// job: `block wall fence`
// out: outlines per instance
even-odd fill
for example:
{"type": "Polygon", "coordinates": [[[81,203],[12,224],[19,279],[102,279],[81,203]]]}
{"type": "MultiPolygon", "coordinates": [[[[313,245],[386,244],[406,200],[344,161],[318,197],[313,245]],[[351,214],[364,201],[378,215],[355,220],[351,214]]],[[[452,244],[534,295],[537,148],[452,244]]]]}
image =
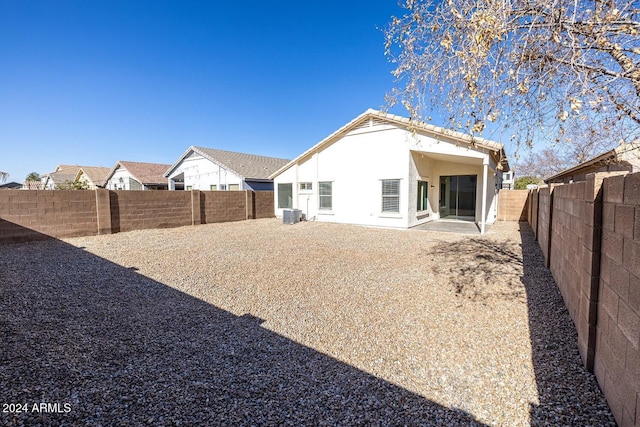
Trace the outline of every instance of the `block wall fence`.
{"type": "Polygon", "coordinates": [[[141,229],[173,227],[274,217],[273,192],[232,191],[116,191],[100,189],[67,191],[61,190],[0,190],[0,242],[21,242],[51,237],[57,238],[105,234],[141,229]]]}
{"type": "Polygon", "coordinates": [[[498,212],[497,221],[527,221],[528,213],[528,190],[500,190],[498,198],[498,212]]]}
{"type": "Polygon", "coordinates": [[[589,174],[586,181],[569,184],[555,184],[530,191],[528,197],[528,221],[543,252],[546,264],[550,269],[578,332],[578,347],[585,367],[594,373],[618,424],[622,426],[640,426],[640,173],[623,175],[614,172],[589,174]]]}

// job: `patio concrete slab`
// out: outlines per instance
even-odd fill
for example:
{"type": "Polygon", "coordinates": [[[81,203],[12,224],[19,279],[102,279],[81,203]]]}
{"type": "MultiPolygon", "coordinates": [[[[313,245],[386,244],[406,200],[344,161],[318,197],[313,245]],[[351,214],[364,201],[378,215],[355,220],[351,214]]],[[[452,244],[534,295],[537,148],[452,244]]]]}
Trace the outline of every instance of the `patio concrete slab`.
{"type": "MultiPolygon", "coordinates": [[[[480,231],[479,226],[475,223],[470,221],[456,220],[436,220],[438,221],[433,221],[413,227],[413,229],[422,230],[442,232],[446,232],[462,234],[479,235],[480,231]]],[[[490,226],[488,223],[485,227],[485,231],[489,230],[490,226]]]]}

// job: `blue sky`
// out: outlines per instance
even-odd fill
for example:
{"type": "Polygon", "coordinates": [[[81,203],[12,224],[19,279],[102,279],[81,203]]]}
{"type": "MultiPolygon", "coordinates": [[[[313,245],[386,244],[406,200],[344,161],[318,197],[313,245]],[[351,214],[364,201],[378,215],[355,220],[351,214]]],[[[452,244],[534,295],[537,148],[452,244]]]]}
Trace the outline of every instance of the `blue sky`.
{"type": "Polygon", "coordinates": [[[9,181],[22,182],[29,172],[48,173],[59,163],[112,167],[117,160],[173,163],[191,144],[291,159],[369,108],[382,108],[385,95],[393,86],[392,66],[385,57],[382,30],[393,15],[403,13],[395,0],[327,0],[320,2],[282,1],[136,1],[0,0],[0,169],[10,173],[9,181]]]}

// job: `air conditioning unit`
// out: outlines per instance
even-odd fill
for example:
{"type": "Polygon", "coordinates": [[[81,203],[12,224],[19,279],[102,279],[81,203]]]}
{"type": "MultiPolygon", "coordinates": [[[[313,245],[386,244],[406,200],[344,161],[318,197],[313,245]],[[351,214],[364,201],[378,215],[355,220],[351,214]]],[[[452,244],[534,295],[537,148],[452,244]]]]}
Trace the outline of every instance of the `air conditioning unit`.
{"type": "Polygon", "coordinates": [[[298,209],[283,209],[283,223],[286,224],[294,224],[300,222],[301,214],[302,211],[298,209]]]}

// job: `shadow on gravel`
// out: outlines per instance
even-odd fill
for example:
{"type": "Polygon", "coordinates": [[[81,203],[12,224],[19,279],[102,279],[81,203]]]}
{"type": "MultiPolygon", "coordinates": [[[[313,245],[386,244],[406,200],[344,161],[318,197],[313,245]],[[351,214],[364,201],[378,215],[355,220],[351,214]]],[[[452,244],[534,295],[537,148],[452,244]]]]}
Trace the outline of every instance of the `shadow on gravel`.
{"type": "Polygon", "coordinates": [[[403,425],[480,425],[470,414],[444,407],[406,390],[262,328],[261,320],[250,315],[237,316],[78,248],[55,239],[19,244],[0,244],[0,404],[6,404],[0,414],[0,425],[403,425]]]}
{"type": "Polygon", "coordinates": [[[443,242],[426,252],[424,256],[436,257],[437,261],[433,268],[435,274],[439,277],[446,277],[449,281],[449,285],[454,291],[455,296],[486,304],[497,298],[515,301],[524,301],[526,296],[522,289],[520,270],[522,263],[522,259],[520,255],[514,248],[498,242],[481,237],[474,237],[454,242],[443,242]]]}
{"type": "Polygon", "coordinates": [[[530,416],[532,425],[571,425],[616,426],[615,421],[594,376],[583,367],[577,345],[577,333],[558,288],[549,270],[545,267],[543,255],[528,224],[524,222],[520,222],[524,273],[522,279],[526,292],[529,315],[529,324],[533,363],[538,391],[539,405],[531,405],[530,416]]]}
{"type": "Polygon", "coordinates": [[[437,258],[435,272],[443,277],[449,277],[449,285],[457,298],[465,298],[479,304],[491,304],[491,300],[500,299],[527,304],[532,357],[538,393],[538,404],[532,404],[530,410],[530,421],[532,425],[616,425],[611,413],[593,375],[583,368],[577,346],[577,333],[550,271],[545,266],[541,251],[527,222],[519,222],[521,243],[513,241],[499,242],[481,237],[468,238],[463,241],[440,243],[429,254],[437,258]]]}

